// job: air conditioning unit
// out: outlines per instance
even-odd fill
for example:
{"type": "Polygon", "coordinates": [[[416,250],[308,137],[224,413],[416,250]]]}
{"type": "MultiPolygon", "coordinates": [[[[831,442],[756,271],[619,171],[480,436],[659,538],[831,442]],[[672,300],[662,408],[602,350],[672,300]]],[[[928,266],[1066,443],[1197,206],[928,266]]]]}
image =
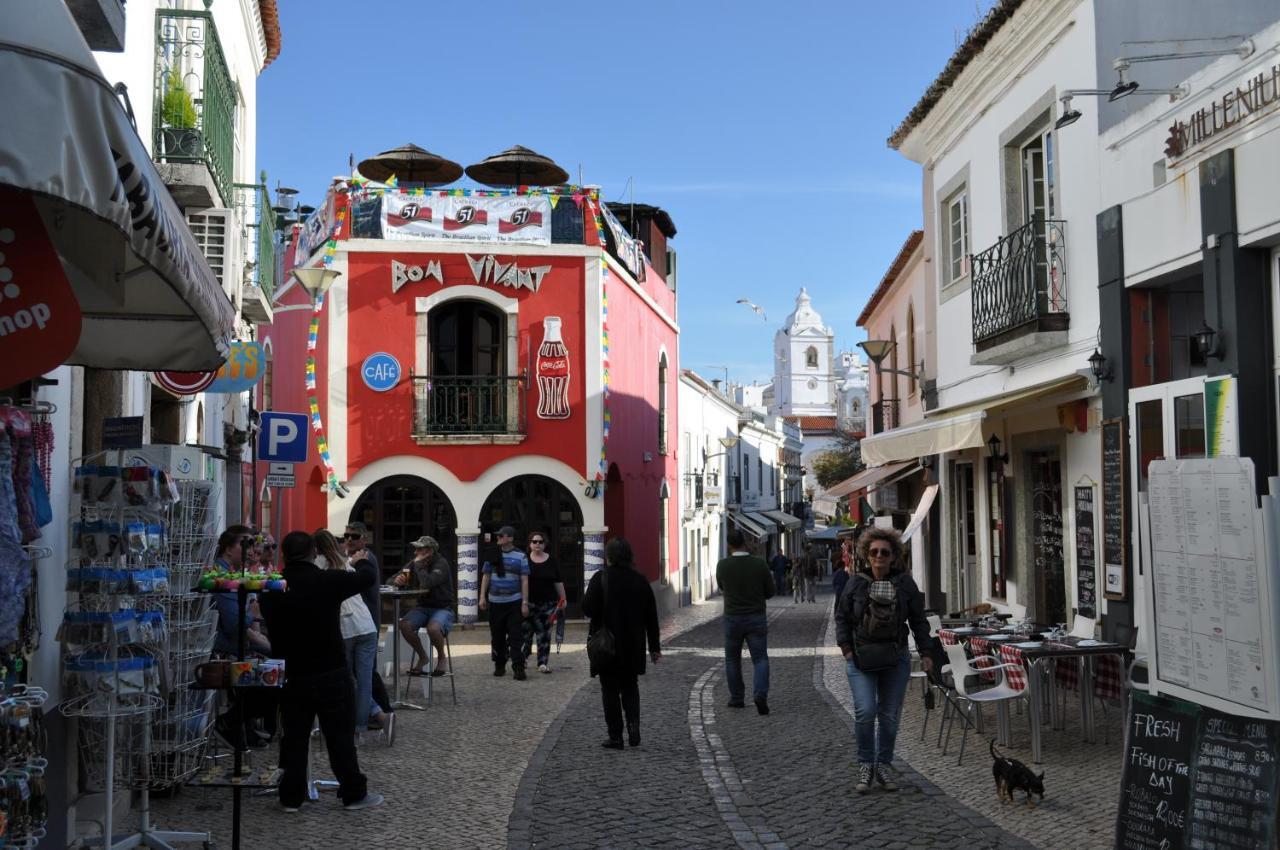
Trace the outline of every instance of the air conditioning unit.
{"type": "Polygon", "coordinates": [[[181,445],[160,444],[144,446],[124,451],[123,463],[127,466],[153,466],[167,469],[175,480],[203,480],[212,478],[210,466],[203,451],[197,447],[181,445]]]}
{"type": "Polygon", "coordinates": [[[229,275],[234,269],[233,258],[235,221],[233,209],[211,208],[187,213],[187,222],[192,233],[224,291],[235,298],[229,283],[239,283],[229,275]]]}

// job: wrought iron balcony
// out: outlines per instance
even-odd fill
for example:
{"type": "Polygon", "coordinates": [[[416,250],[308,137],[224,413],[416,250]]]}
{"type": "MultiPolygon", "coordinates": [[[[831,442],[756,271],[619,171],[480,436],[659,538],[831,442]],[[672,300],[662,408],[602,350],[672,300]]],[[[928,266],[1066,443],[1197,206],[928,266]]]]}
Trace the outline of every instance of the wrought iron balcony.
{"type": "Polygon", "coordinates": [[[899,422],[899,399],[885,399],[872,404],[872,412],[874,431],[877,434],[890,430],[898,426],[899,422]]]}
{"type": "Polygon", "coordinates": [[[246,282],[257,289],[253,292],[245,291],[244,311],[251,320],[268,323],[272,318],[271,307],[276,275],[276,216],[267,194],[266,185],[266,173],[262,172],[260,184],[235,184],[237,209],[240,219],[254,235],[244,245],[244,257],[247,269],[246,282]],[[261,293],[260,304],[255,306],[252,301],[261,293]]]}
{"type": "Polygon", "coordinates": [[[523,435],[525,430],[523,395],[525,378],[500,376],[413,376],[414,398],[414,438],[501,435],[523,435]]]}
{"type": "Polygon", "coordinates": [[[236,101],[235,88],[210,11],[163,9],[156,14],[156,56],[154,87],[154,121],[153,156],[157,162],[204,164],[221,196],[221,203],[205,205],[230,205],[233,178],[234,134],[236,101]]]}
{"type": "Polygon", "coordinates": [[[1003,238],[990,248],[972,257],[972,289],[971,293],[973,338],[976,350],[982,352],[1027,334],[1043,332],[1065,332],[1068,328],[1065,229],[1065,221],[1036,219],[1003,238]]]}

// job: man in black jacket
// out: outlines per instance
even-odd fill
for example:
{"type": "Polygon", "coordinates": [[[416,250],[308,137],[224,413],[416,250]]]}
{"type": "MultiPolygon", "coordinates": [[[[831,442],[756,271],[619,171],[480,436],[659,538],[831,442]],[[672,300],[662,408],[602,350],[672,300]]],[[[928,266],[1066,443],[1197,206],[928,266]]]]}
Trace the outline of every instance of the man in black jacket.
{"type": "Polygon", "coordinates": [[[370,583],[370,576],[346,571],[320,570],[313,562],[315,547],[311,535],[297,531],[287,534],[281,545],[287,589],[284,593],[264,593],[260,604],[273,640],[273,650],[286,660],[286,680],[281,703],[283,730],[280,758],[283,774],[279,792],[280,805],[287,811],[296,812],[306,797],[308,747],[312,724],[318,715],[332,770],[339,783],[339,797],[348,811],[382,804],[382,795],[368,793],[366,777],[360,772],[355,746],[354,682],[346,664],[339,612],[344,599],[362,592],[370,583]]]}
{"type": "Polygon", "coordinates": [[[417,660],[407,673],[411,676],[422,676],[429,656],[418,634],[419,629],[426,628],[429,639],[436,651],[437,661],[432,675],[441,676],[447,672],[445,652],[445,638],[451,630],[454,620],[453,608],[455,603],[452,574],[448,561],[439,551],[439,545],[433,537],[423,536],[413,542],[414,560],[392,579],[392,583],[398,587],[414,587],[422,589],[415,608],[410,610],[400,621],[399,626],[402,636],[416,653],[417,660]]]}

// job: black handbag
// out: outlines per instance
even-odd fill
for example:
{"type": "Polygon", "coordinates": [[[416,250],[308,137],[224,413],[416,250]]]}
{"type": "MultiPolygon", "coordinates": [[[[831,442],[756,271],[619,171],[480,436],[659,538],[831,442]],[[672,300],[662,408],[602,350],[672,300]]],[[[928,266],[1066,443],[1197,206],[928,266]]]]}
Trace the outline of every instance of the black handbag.
{"type": "Polygon", "coordinates": [[[900,655],[900,648],[896,641],[862,641],[855,638],[854,645],[855,664],[862,672],[873,672],[893,668],[899,663],[900,655]]]}
{"type": "Polygon", "coordinates": [[[607,624],[603,622],[608,609],[608,577],[607,570],[601,574],[603,596],[602,611],[602,623],[600,628],[588,638],[586,649],[591,668],[597,670],[612,663],[616,657],[617,653],[616,641],[614,635],[607,624]]]}

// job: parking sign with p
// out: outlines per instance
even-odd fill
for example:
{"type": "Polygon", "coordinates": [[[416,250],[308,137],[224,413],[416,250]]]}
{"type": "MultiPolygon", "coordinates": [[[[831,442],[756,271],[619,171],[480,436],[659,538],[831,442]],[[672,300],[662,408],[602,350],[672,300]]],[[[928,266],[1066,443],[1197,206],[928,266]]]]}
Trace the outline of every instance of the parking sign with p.
{"type": "Polygon", "coordinates": [[[261,416],[261,430],[258,449],[258,460],[277,462],[302,463],[307,460],[309,436],[308,418],[305,414],[293,413],[263,412],[261,416]]]}

